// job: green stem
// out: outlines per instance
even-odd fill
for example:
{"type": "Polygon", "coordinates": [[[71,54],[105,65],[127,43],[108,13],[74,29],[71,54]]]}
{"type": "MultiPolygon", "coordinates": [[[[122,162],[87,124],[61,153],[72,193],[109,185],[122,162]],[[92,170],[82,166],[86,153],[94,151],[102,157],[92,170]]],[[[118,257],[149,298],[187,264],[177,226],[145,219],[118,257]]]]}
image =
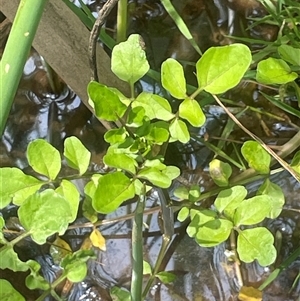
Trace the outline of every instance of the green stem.
{"type": "Polygon", "coordinates": [[[117,17],[117,43],[119,43],[125,41],[127,37],[127,11],[128,1],[126,0],[119,0],[118,6],[117,17]]]}
{"type": "Polygon", "coordinates": [[[22,74],[33,40],[47,0],[21,0],[15,18],[0,64],[0,96],[1,100],[0,113],[0,135],[2,136],[6,123],[22,74]]]}
{"type": "Polygon", "coordinates": [[[132,236],[132,256],[133,264],[131,282],[131,301],[141,301],[143,278],[143,216],[146,198],[146,189],[144,184],[143,194],[141,195],[137,204],[133,225],[132,236]]]}
{"type": "Polygon", "coordinates": [[[0,251],[6,248],[6,246],[13,246],[23,239],[30,235],[32,233],[28,232],[24,232],[21,234],[13,240],[7,243],[7,244],[0,248],[0,251]]]}

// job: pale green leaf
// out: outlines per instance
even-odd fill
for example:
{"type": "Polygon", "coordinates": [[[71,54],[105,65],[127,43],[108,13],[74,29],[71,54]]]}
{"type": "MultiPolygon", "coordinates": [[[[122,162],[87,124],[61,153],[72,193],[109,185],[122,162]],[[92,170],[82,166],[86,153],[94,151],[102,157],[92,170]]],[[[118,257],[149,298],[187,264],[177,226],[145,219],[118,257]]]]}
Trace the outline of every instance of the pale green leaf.
{"type": "Polygon", "coordinates": [[[37,172],[48,177],[49,179],[54,180],[57,176],[61,168],[61,159],[59,151],[46,141],[42,139],[37,139],[29,143],[27,150],[27,155],[28,161],[31,167],[37,172]]]}
{"type": "Polygon", "coordinates": [[[281,188],[277,184],[273,183],[268,179],[266,179],[262,185],[260,187],[257,192],[257,195],[267,195],[270,199],[271,210],[270,211],[268,216],[266,217],[274,219],[279,216],[282,210],[282,208],[285,202],[285,197],[281,188]]]}
{"type": "Polygon", "coordinates": [[[175,197],[179,198],[181,200],[187,200],[189,196],[189,191],[186,187],[182,186],[180,186],[176,188],[173,193],[175,197]]]}
{"type": "Polygon", "coordinates": [[[111,288],[110,293],[110,294],[113,299],[113,301],[132,301],[131,296],[130,292],[129,292],[124,289],[122,289],[116,286],[115,286],[111,288]]]}
{"type": "Polygon", "coordinates": [[[1,215],[0,217],[0,244],[7,244],[7,240],[5,238],[3,233],[3,229],[5,225],[5,221],[1,215]]]}
{"type": "Polygon", "coordinates": [[[184,99],[186,96],[186,82],[182,65],[172,58],[168,59],[162,63],[161,70],[161,78],[162,84],[165,89],[169,91],[172,96],[179,99],[184,99]]]}
{"type": "Polygon", "coordinates": [[[109,174],[107,174],[99,178],[98,187],[97,187],[92,201],[94,209],[98,212],[106,214],[111,212],[115,210],[125,201],[131,198],[135,195],[135,189],[133,184],[130,179],[121,172],[116,172],[109,174]]]}
{"type": "Polygon", "coordinates": [[[167,284],[172,282],[175,281],[176,277],[177,276],[172,273],[167,271],[162,271],[160,272],[155,275],[162,283],[166,283],[167,284]]]}
{"type": "Polygon", "coordinates": [[[113,48],[111,62],[111,68],[114,73],[122,80],[128,82],[129,84],[133,84],[143,77],[147,72],[150,68],[147,60],[145,52],[141,45],[142,41],[140,36],[137,34],[133,34],[129,36],[127,41],[120,43],[113,48]]]}
{"type": "Polygon", "coordinates": [[[188,200],[191,202],[195,203],[196,202],[199,200],[201,193],[199,185],[192,185],[189,190],[188,200]]]}
{"type": "Polygon", "coordinates": [[[250,65],[252,59],[250,49],[243,44],[232,44],[227,46],[212,47],[207,50],[196,64],[198,84],[200,88],[212,94],[218,94],[223,93],[237,85],[241,80],[250,65]]]}
{"type": "Polygon", "coordinates": [[[63,179],[60,185],[56,190],[56,192],[63,196],[69,203],[70,207],[70,210],[71,218],[70,222],[72,222],[76,219],[79,205],[80,198],[80,194],[75,185],[71,182],[67,180],[63,179]]]}
{"type": "Polygon", "coordinates": [[[117,94],[108,87],[100,84],[94,81],[93,81],[88,84],[87,91],[88,91],[89,99],[93,102],[95,110],[96,116],[99,118],[104,119],[108,121],[117,121],[119,117],[121,118],[124,114],[127,108],[127,106],[122,103],[119,98],[117,94]]]}
{"type": "Polygon", "coordinates": [[[169,179],[172,180],[176,178],[180,175],[180,169],[178,167],[174,166],[166,166],[166,168],[162,170],[162,173],[167,176],[168,176],[169,179]]]}
{"type": "Polygon", "coordinates": [[[239,232],[239,235],[237,241],[237,250],[239,257],[243,262],[250,263],[256,259],[261,266],[267,266],[271,264],[275,261],[276,257],[276,250],[273,244],[274,240],[273,236],[266,228],[260,227],[252,229],[248,229],[239,232]]]}
{"type": "Polygon", "coordinates": [[[4,279],[0,279],[0,300],[3,301],[25,301],[25,298],[12,286],[10,282],[4,279]]]}
{"type": "Polygon", "coordinates": [[[241,149],[242,154],[243,156],[246,160],[251,168],[255,169],[258,173],[263,174],[268,174],[269,172],[270,165],[271,161],[271,157],[270,155],[258,142],[254,141],[246,141],[243,145],[241,149]]]}
{"type": "Polygon", "coordinates": [[[205,122],[206,118],[199,104],[195,99],[187,98],[180,104],[179,109],[179,116],[182,118],[187,120],[191,125],[195,127],[199,127],[203,125],[205,122]]]}
{"type": "Polygon", "coordinates": [[[69,223],[72,219],[70,203],[62,196],[51,189],[48,189],[40,193],[37,192],[26,199],[18,210],[18,215],[21,223],[27,231],[31,232],[31,237],[36,243],[41,244],[45,243],[47,238],[51,235],[58,232],[62,236],[67,228],[69,223]]]}
{"type": "MultiPolygon", "coordinates": [[[[5,270],[5,269],[9,269],[15,272],[20,271],[27,271],[29,267],[28,268],[28,264],[20,260],[16,252],[14,251],[13,246],[6,245],[6,246],[1,248],[0,251],[0,259],[1,257],[0,264],[0,269],[5,270]]],[[[1,289],[0,287],[0,291],[1,293],[1,289]]]]}
{"type": "Polygon", "coordinates": [[[162,188],[166,188],[170,187],[171,183],[171,179],[167,175],[163,174],[160,170],[154,167],[145,167],[147,168],[143,168],[138,174],[138,178],[143,179],[145,179],[151,182],[152,184],[162,188]]]}
{"type": "Polygon", "coordinates": [[[169,129],[171,137],[176,140],[180,141],[180,142],[185,144],[185,143],[189,142],[190,138],[190,135],[188,129],[186,125],[183,121],[176,118],[172,121],[169,129]]]}
{"type": "Polygon", "coordinates": [[[256,224],[264,220],[269,214],[271,210],[271,206],[269,197],[266,195],[259,195],[243,201],[238,207],[235,212],[234,217],[234,222],[235,226],[246,225],[251,225],[256,224]]]}
{"type": "Polygon", "coordinates": [[[131,157],[130,156],[123,153],[119,153],[114,150],[116,149],[110,148],[109,148],[106,154],[103,158],[103,162],[107,165],[111,167],[113,167],[125,170],[131,173],[131,174],[135,174],[136,172],[136,168],[138,165],[136,161],[131,157]]]}
{"type": "Polygon", "coordinates": [[[42,278],[40,271],[41,267],[39,263],[33,260],[28,260],[27,263],[30,269],[30,274],[26,277],[25,282],[26,286],[30,289],[32,290],[37,289],[46,290],[50,288],[50,283],[47,282],[43,276],[42,278]]]}
{"type": "Polygon", "coordinates": [[[126,130],[122,127],[123,128],[113,129],[112,129],[106,132],[104,136],[105,141],[111,144],[111,145],[114,144],[125,142],[124,141],[126,137],[126,130]]]}
{"type": "Polygon", "coordinates": [[[147,261],[143,260],[143,275],[146,275],[150,274],[151,276],[152,272],[152,269],[150,265],[147,261]]]}
{"type": "Polygon", "coordinates": [[[293,81],[298,77],[297,73],[291,71],[291,70],[288,64],[283,60],[282,59],[268,58],[268,59],[260,61],[257,66],[257,71],[256,80],[261,83],[266,84],[285,84],[293,81]]]}
{"type": "Polygon", "coordinates": [[[143,92],[138,95],[138,96],[135,101],[132,102],[132,106],[133,108],[138,107],[143,107],[145,111],[145,113],[150,119],[151,120],[156,118],[157,119],[168,121],[176,116],[172,113],[170,104],[169,103],[166,99],[158,95],[153,94],[148,92],[143,92]]]}
{"type": "Polygon", "coordinates": [[[225,163],[217,159],[213,159],[209,164],[209,172],[213,180],[218,186],[223,187],[227,187],[229,183],[229,177],[230,177],[232,173],[232,169],[230,165],[227,163],[225,163]]]}
{"type": "Polygon", "coordinates": [[[209,221],[208,222],[201,226],[199,230],[196,235],[196,240],[199,245],[203,247],[212,247],[218,245],[223,242],[227,240],[230,234],[233,227],[233,225],[231,221],[223,219],[217,219],[209,221]]]}
{"type": "Polygon", "coordinates": [[[189,209],[187,207],[183,207],[183,209],[182,207],[178,213],[177,217],[178,221],[182,222],[186,220],[188,218],[189,214],[189,209]]]}
{"type": "Polygon", "coordinates": [[[291,164],[291,166],[296,172],[300,174],[300,151],[297,151],[292,160],[290,166],[291,164]]]}
{"type": "Polygon", "coordinates": [[[86,172],[90,162],[91,154],[77,137],[73,136],[65,139],[64,144],[64,155],[67,161],[67,164],[71,167],[78,170],[80,175],[84,174],[86,172]]]}
{"type": "Polygon", "coordinates": [[[296,66],[300,66],[300,49],[287,45],[280,45],[278,48],[278,52],[282,59],[283,59],[291,64],[296,66]]]}
{"type": "Polygon", "coordinates": [[[233,219],[233,214],[235,210],[241,203],[245,198],[247,195],[247,191],[245,187],[241,186],[234,186],[234,187],[227,189],[221,191],[218,195],[216,199],[214,204],[217,210],[221,213],[225,211],[226,216],[232,219],[233,219]]]}
{"type": "Polygon", "coordinates": [[[29,196],[35,193],[45,183],[31,176],[24,174],[20,169],[16,168],[0,168],[0,182],[1,186],[0,193],[0,209],[4,208],[11,202],[17,205],[21,205],[25,200],[29,196]]]}

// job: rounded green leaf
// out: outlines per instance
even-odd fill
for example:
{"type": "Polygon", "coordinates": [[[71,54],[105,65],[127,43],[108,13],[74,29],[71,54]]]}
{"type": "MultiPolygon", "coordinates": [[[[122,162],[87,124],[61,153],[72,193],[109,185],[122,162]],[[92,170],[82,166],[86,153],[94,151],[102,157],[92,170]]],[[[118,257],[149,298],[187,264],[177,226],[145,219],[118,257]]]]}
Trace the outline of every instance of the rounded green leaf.
{"type": "Polygon", "coordinates": [[[111,144],[111,145],[119,143],[124,142],[124,141],[126,137],[126,130],[122,127],[123,128],[113,129],[112,129],[106,132],[104,136],[105,141],[111,144]]]}
{"type": "Polygon", "coordinates": [[[201,194],[200,187],[199,185],[192,185],[189,190],[188,200],[193,203],[198,201],[200,197],[201,194]]]}
{"type": "Polygon", "coordinates": [[[127,41],[120,43],[114,47],[112,52],[111,67],[112,71],[122,80],[127,82],[133,84],[145,75],[150,68],[147,60],[145,52],[141,46],[142,42],[140,35],[136,34],[131,34],[127,41]]]}
{"type": "Polygon", "coordinates": [[[108,87],[100,84],[92,80],[88,85],[87,89],[89,97],[89,99],[93,102],[95,111],[97,117],[109,121],[117,121],[119,117],[123,116],[127,108],[125,104],[121,102],[117,94],[108,87]]]}
{"type": "Polygon", "coordinates": [[[70,207],[70,210],[71,218],[70,222],[72,222],[76,219],[79,205],[80,198],[80,194],[76,187],[73,183],[69,181],[64,179],[56,190],[56,192],[63,196],[69,203],[70,207]]]}
{"type": "Polygon", "coordinates": [[[179,109],[179,116],[182,118],[187,120],[191,125],[195,127],[199,127],[203,125],[205,122],[206,118],[199,104],[195,99],[187,98],[180,104],[179,109]]]}
{"type": "MultiPolygon", "coordinates": [[[[15,272],[20,271],[27,271],[29,267],[28,264],[20,260],[16,252],[14,251],[13,246],[8,245],[6,246],[1,248],[0,251],[0,259],[1,257],[0,264],[0,269],[5,270],[5,269],[9,269],[15,272]]],[[[0,294],[1,292],[1,286],[0,288],[0,294]]]]}
{"type": "Polygon", "coordinates": [[[61,158],[58,150],[46,141],[42,139],[37,139],[29,143],[27,150],[27,156],[29,164],[35,171],[39,173],[48,177],[49,179],[54,180],[58,174],[61,168],[61,158]]]}
{"type": "Polygon", "coordinates": [[[0,280],[0,300],[3,301],[25,301],[25,299],[7,280],[1,279],[0,280]]]}
{"type": "Polygon", "coordinates": [[[275,261],[276,257],[276,250],[273,244],[274,240],[273,236],[266,228],[260,227],[256,227],[258,228],[243,230],[245,231],[240,231],[238,236],[237,243],[237,250],[240,259],[244,262],[249,263],[255,260],[262,266],[267,266],[271,264],[275,261]]]}
{"type": "Polygon", "coordinates": [[[300,151],[297,151],[292,160],[291,164],[290,164],[293,169],[298,173],[300,174],[300,151]]]}
{"type": "Polygon", "coordinates": [[[282,208],[285,202],[285,197],[282,190],[278,185],[273,183],[268,179],[266,179],[262,185],[260,187],[257,192],[257,195],[267,195],[270,199],[271,210],[270,211],[268,216],[266,217],[274,219],[279,216],[282,210],[282,208]]]}
{"type": "Polygon", "coordinates": [[[207,50],[196,64],[198,84],[200,88],[212,94],[218,94],[223,93],[237,85],[250,65],[252,59],[250,49],[245,45],[236,43],[226,46],[216,47],[212,47],[207,50]]]}
{"type": "Polygon", "coordinates": [[[33,260],[28,260],[27,263],[30,269],[30,274],[26,277],[25,282],[26,286],[30,289],[32,290],[37,289],[46,290],[50,288],[50,284],[40,275],[40,271],[41,267],[39,263],[33,260]]]}
{"type": "Polygon", "coordinates": [[[268,59],[260,61],[257,66],[257,69],[256,80],[261,83],[266,84],[284,84],[293,81],[298,77],[297,73],[291,71],[291,70],[288,64],[283,60],[282,59],[268,58],[268,59]]]}
{"type": "Polygon", "coordinates": [[[300,49],[287,45],[280,45],[278,48],[278,52],[281,57],[281,58],[295,66],[300,66],[300,49]]]}
{"type": "Polygon", "coordinates": [[[223,187],[227,187],[229,183],[229,177],[230,177],[232,173],[232,169],[230,165],[227,163],[225,163],[217,159],[213,159],[209,164],[209,172],[213,180],[218,186],[223,187]]]}
{"type": "Polygon", "coordinates": [[[175,281],[176,277],[177,276],[172,273],[166,271],[162,271],[158,273],[157,272],[156,277],[163,283],[170,283],[174,281],[175,281]]]}
{"type": "Polygon", "coordinates": [[[92,201],[93,206],[96,211],[102,213],[106,214],[111,212],[115,210],[125,201],[131,198],[135,195],[135,190],[134,186],[128,177],[121,172],[116,172],[104,175],[103,177],[99,178],[98,185],[94,194],[92,201]]]}
{"type": "Polygon", "coordinates": [[[177,217],[178,221],[182,222],[186,220],[188,218],[189,214],[189,209],[187,207],[183,207],[183,209],[182,207],[178,213],[177,217]]]}
{"type": "Polygon", "coordinates": [[[138,96],[135,101],[132,102],[132,107],[134,108],[139,106],[144,108],[145,109],[145,113],[150,119],[151,120],[156,118],[157,119],[168,121],[176,116],[171,112],[171,107],[168,101],[164,98],[158,95],[153,94],[148,92],[143,92],[138,95],[138,96]]]}
{"type": "Polygon", "coordinates": [[[64,144],[64,155],[67,161],[67,164],[71,167],[78,170],[80,175],[84,174],[86,172],[90,162],[91,154],[77,137],[73,136],[74,137],[69,137],[65,139],[64,144]]]}
{"type": "Polygon", "coordinates": [[[177,140],[181,142],[181,143],[185,143],[189,142],[190,138],[190,135],[188,129],[186,125],[183,121],[176,118],[172,121],[169,129],[171,137],[175,140],[177,140]]]}
{"type": "Polygon", "coordinates": [[[181,200],[187,200],[189,197],[189,190],[184,186],[180,186],[176,188],[173,193],[175,197],[179,198],[181,200]]]}
{"type": "Polygon", "coordinates": [[[164,175],[168,176],[170,180],[172,180],[176,178],[180,175],[180,169],[178,167],[174,166],[166,166],[166,168],[161,171],[164,175]]]}
{"type": "Polygon", "coordinates": [[[108,152],[106,154],[103,158],[103,162],[107,165],[111,167],[113,167],[125,170],[131,173],[131,174],[135,174],[136,172],[137,162],[131,157],[123,153],[119,153],[114,150],[116,149],[109,148],[108,152]]]}
{"type": "Polygon", "coordinates": [[[271,209],[270,198],[266,195],[260,195],[243,201],[238,207],[234,215],[234,222],[235,226],[246,225],[251,225],[256,224],[262,221],[267,217],[268,217],[271,209]]]}
{"type": "Polygon", "coordinates": [[[172,96],[179,99],[184,99],[186,96],[186,82],[182,65],[174,59],[170,58],[168,59],[162,63],[161,70],[161,76],[162,84],[165,89],[169,91],[172,96]]]}
{"type": "Polygon", "coordinates": [[[221,213],[225,211],[226,216],[232,219],[233,219],[233,214],[235,210],[241,203],[245,198],[247,195],[247,191],[245,187],[241,186],[234,186],[234,187],[227,189],[221,191],[218,195],[216,199],[214,204],[217,210],[221,213]]]}
{"type": "Polygon", "coordinates": [[[0,181],[1,185],[0,194],[0,209],[4,208],[11,202],[17,205],[21,205],[25,200],[29,196],[35,193],[45,183],[31,176],[24,174],[20,169],[16,168],[0,168],[0,181]]]}
{"type": "Polygon", "coordinates": [[[58,232],[61,236],[64,233],[73,217],[72,216],[69,202],[62,196],[51,189],[48,189],[40,193],[37,192],[26,199],[18,210],[18,215],[21,223],[27,231],[31,232],[31,237],[36,243],[41,244],[45,243],[47,238],[51,235],[58,232]]]}
{"type": "Polygon", "coordinates": [[[199,230],[196,235],[196,240],[199,245],[203,247],[212,247],[218,245],[223,242],[227,240],[230,234],[233,227],[233,225],[231,221],[223,219],[217,219],[209,221],[208,222],[201,226],[199,230]]]}
{"type": "Polygon", "coordinates": [[[258,142],[254,141],[246,141],[243,145],[241,149],[242,154],[243,156],[246,160],[251,168],[252,168],[256,171],[261,174],[268,174],[271,161],[271,157],[270,155],[258,142]]]}
{"type": "Polygon", "coordinates": [[[166,188],[170,187],[171,183],[171,179],[167,175],[163,174],[160,170],[154,167],[146,167],[148,168],[143,168],[138,174],[138,178],[143,179],[145,179],[151,182],[152,184],[162,188],[166,188]]]}

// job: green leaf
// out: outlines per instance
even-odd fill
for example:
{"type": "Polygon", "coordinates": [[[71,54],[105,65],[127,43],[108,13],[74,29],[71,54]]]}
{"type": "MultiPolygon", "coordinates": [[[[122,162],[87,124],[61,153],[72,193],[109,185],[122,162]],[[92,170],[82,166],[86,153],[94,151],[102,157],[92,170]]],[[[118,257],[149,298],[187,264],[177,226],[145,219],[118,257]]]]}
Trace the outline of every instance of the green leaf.
{"type": "Polygon", "coordinates": [[[233,227],[233,223],[228,220],[222,219],[216,219],[214,220],[208,221],[208,222],[201,226],[199,230],[196,235],[196,240],[199,245],[203,247],[212,247],[217,245],[227,240],[230,234],[233,227]]]}
{"type": "Polygon", "coordinates": [[[129,112],[127,120],[127,125],[130,127],[139,127],[143,125],[144,118],[146,114],[145,115],[145,111],[144,107],[140,106],[139,106],[132,108],[129,112]]]}
{"type": "Polygon", "coordinates": [[[212,94],[221,94],[234,87],[239,83],[251,62],[251,53],[249,48],[242,44],[230,44],[232,45],[217,47],[212,47],[207,50],[196,64],[198,84],[200,88],[212,94]]]}
{"type": "Polygon", "coordinates": [[[268,58],[268,59],[260,61],[257,66],[257,71],[256,80],[261,83],[266,84],[285,84],[293,81],[298,77],[297,73],[291,71],[291,70],[288,64],[283,60],[282,59],[268,58]]]}
{"type": "Polygon", "coordinates": [[[179,109],[179,116],[182,118],[187,120],[191,125],[195,127],[199,127],[203,125],[205,122],[206,118],[199,104],[195,99],[187,98],[180,104],[179,109]]]}
{"type": "Polygon", "coordinates": [[[243,262],[250,263],[256,259],[261,266],[267,266],[271,264],[275,261],[276,257],[276,250],[273,244],[274,240],[273,236],[266,228],[260,227],[256,227],[258,228],[243,230],[245,231],[239,231],[239,235],[237,241],[237,250],[239,257],[243,262]]]}
{"type": "Polygon", "coordinates": [[[90,99],[94,105],[95,111],[97,117],[109,121],[117,121],[119,117],[121,118],[124,114],[127,108],[120,100],[117,94],[108,87],[100,84],[94,81],[93,81],[88,84],[87,90],[90,99]]]}
{"type": "Polygon", "coordinates": [[[189,142],[190,138],[190,135],[188,129],[186,125],[183,121],[176,118],[172,121],[169,129],[171,137],[176,140],[180,141],[180,142],[185,144],[185,143],[189,142]]]}
{"type": "Polygon", "coordinates": [[[176,277],[177,276],[172,273],[167,271],[162,271],[158,273],[155,276],[163,283],[167,284],[172,282],[175,281],[176,277]]]}
{"type": "Polygon", "coordinates": [[[154,119],[158,119],[168,121],[172,119],[176,115],[172,114],[171,107],[168,101],[164,98],[158,95],[153,94],[148,92],[143,92],[138,95],[138,96],[132,103],[132,108],[139,107],[143,107],[145,111],[145,113],[150,119],[150,120],[154,119]]]}
{"type": "Polygon", "coordinates": [[[271,158],[270,154],[266,152],[266,151],[258,142],[254,141],[246,141],[243,145],[241,149],[242,154],[245,159],[248,163],[251,168],[255,169],[258,173],[263,174],[268,174],[269,172],[270,165],[271,161],[271,158]]]}
{"type": "Polygon", "coordinates": [[[92,205],[92,199],[88,197],[86,197],[83,202],[82,206],[83,216],[89,220],[90,222],[95,223],[97,222],[98,218],[98,214],[95,210],[92,205]]]}
{"type": "Polygon", "coordinates": [[[177,217],[178,221],[182,222],[186,220],[188,218],[189,214],[189,209],[187,207],[183,207],[183,209],[182,207],[178,213],[178,216],[177,217]]]}
{"type": "MultiPolygon", "coordinates": [[[[1,257],[0,264],[0,269],[5,270],[5,269],[9,269],[15,272],[20,271],[27,271],[29,267],[28,268],[28,264],[20,260],[16,252],[14,251],[13,246],[6,245],[6,246],[1,248],[0,251],[0,259],[1,257]]],[[[0,288],[0,292],[1,294],[1,290],[0,288]]]]}
{"type": "Polygon", "coordinates": [[[122,289],[118,287],[115,286],[111,288],[110,293],[110,294],[113,299],[113,301],[131,301],[131,296],[130,292],[129,292],[124,289],[122,289]]]}
{"type": "Polygon", "coordinates": [[[175,197],[179,198],[181,200],[188,200],[189,196],[189,191],[186,187],[182,186],[180,186],[176,188],[173,193],[175,197]]]}
{"type": "Polygon", "coordinates": [[[186,82],[182,65],[174,59],[170,58],[168,59],[162,63],[161,70],[161,78],[162,84],[165,89],[169,91],[172,96],[178,99],[182,99],[186,98],[186,82]]]}
{"type": "Polygon", "coordinates": [[[238,207],[234,215],[234,222],[235,226],[239,227],[241,225],[251,225],[256,224],[264,220],[269,215],[271,208],[270,200],[268,196],[266,195],[261,195],[248,199],[244,200],[238,207]]]}
{"type": "Polygon", "coordinates": [[[293,169],[298,173],[300,174],[300,151],[297,151],[292,160],[291,164],[290,164],[293,169]]]}
{"type": "Polygon", "coordinates": [[[64,257],[67,255],[72,253],[72,250],[69,244],[64,240],[58,236],[56,238],[50,246],[49,250],[49,254],[50,254],[53,260],[54,264],[59,265],[64,257]]]}
{"type": "Polygon", "coordinates": [[[225,215],[231,219],[233,219],[233,215],[235,211],[235,210],[241,203],[245,198],[247,195],[247,191],[245,187],[241,186],[234,186],[234,187],[227,189],[221,191],[218,195],[216,199],[214,204],[217,210],[221,213],[224,211],[225,215]]]}
{"type": "Polygon", "coordinates": [[[151,160],[145,160],[144,165],[144,167],[154,167],[160,170],[162,170],[166,169],[166,165],[161,162],[162,161],[158,159],[155,159],[151,160]]]}
{"type": "Polygon", "coordinates": [[[206,209],[202,210],[198,210],[192,209],[190,210],[191,222],[188,226],[186,231],[189,236],[191,237],[195,237],[200,230],[201,226],[210,221],[213,221],[217,215],[217,213],[211,210],[206,209]]]}
{"type": "Polygon", "coordinates": [[[291,46],[287,45],[280,45],[278,48],[278,52],[282,59],[283,59],[291,64],[296,66],[300,66],[300,50],[299,48],[295,48],[291,46]]]}
{"type": "Polygon", "coordinates": [[[266,217],[274,219],[279,216],[282,210],[282,208],[285,202],[285,197],[282,190],[278,185],[273,183],[268,179],[266,179],[262,185],[260,187],[257,192],[257,195],[267,195],[270,199],[271,210],[270,211],[268,216],[266,217]]]}
{"type": "Polygon", "coordinates": [[[113,167],[125,170],[131,173],[131,174],[135,174],[136,172],[136,168],[138,165],[136,161],[131,157],[123,153],[117,153],[115,149],[111,148],[109,148],[106,154],[103,158],[103,162],[107,165],[111,167],[113,167]]]}
{"type": "Polygon", "coordinates": [[[180,175],[180,169],[178,167],[174,166],[166,166],[166,168],[162,170],[162,173],[167,176],[168,176],[169,179],[172,180],[176,178],[180,175]]]}
{"type": "Polygon", "coordinates": [[[80,198],[80,194],[76,187],[73,183],[69,181],[64,179],[56,190],[56,192],[63,196],[69,203],[70,207],[70,210],[71,218],[70,222],[72,222],[76,219],[79,205],[80,198]]]}
{"type": "Polygon", "coordinates": [[[61,265],[65,272],[69,281],[76,283],[81,281],[86,277],[87,271],[87,261],[92,258],[95,258],[95,253],[91,250],[80,250],[73,253],[74,254],[69,254],[62,260],[61,265]]]}
{"type": "Polygon", "coordinates": [[[145,167],[147,168],[143,168],[138,174],[138,178],[143,179],[145,179],[149,181],[154,185],[162,188],[166,188],[170,187],[171,183],[171,180],[168,175],[163,174],[160,170],[154,167],[145,167]]]}
{"type": "Polygon", "coordinates": [[[199,185],[192,185],[189,190],[188,200],[191,202],[195,203],[196,202],[199,200],[201,194],[199,185]]]}
{"type": "Polygon", "coordinates": [[[152,269],[150,265],[147,261],[143,260],[143,275],[146,275],[150,274],[151,276],[152,272],[152,269]]]}
{"type": "Polygon", "coordinates": [[[64,146],[64,155],[67,161],[67,164],[71,167],[78,170],[80,175],[84,174],[86,172],[90,162],[91,154],[85,147],[77,137],[73,136],[74,137],[69,137],[65,139],[64,146]]]}
{"type": "Polygon", "coordinates": [[[0,244],[4,244],[3,245],[7,244],[7,240],[5,238],[3,233],[3,229],[5,225],[5,221],[1,215],[0,217],[0,244]]]}
{"type": "Polygon", "coordinates": [[[54,180],[58,174],[61,168],[61,158],[58,150],[46,141],[42,139],[37,139],[29,143],[27,150],[27,156],[29,164],[35,171],[39,173],[48,177],[49,179],[54,180]]]}
{"type": "Polygon", "coordinates": [[[105,141],[111,144],[111,145],[124,142],[124,141],[126,137],[126,130],[122,127],[123,128],[113,129],[112,129],[106,132],[104,136],[105,141]]]}
{"type": "Polygon", "coordinates": [[[1,185],[0,194],[0,209],[4,208],[11,202],[17,205],[21,205],[26,198],[31,195],[35,193],[45,183],[31,176],[24,174],[20,169],[16,168],[0,168],[0,181],[1,185]]]}
{"type": "Polygon", "coordinates": [[[142,48],[141,43],[141,37],[137,34],[133,34],[129,36],[127,41],[120,43],[114,47],[112,52],[111,67],[112,71],[122,80],[127,82],[132,85],[144,76],[150,68],[147,60],[145,52],[142,48]]]}
{"type": "Polygon", "coordinates": [[[0,300],[3,301],[25,301],[25,298],[16,290],[14,288],[7,280],[1,279],[0,280],[0,300]]]}
{"type": "Polygon", "coordinates": [[[150,132],[146,137],[147,140],[159,145],[160,145],[165,142],[168,141],[169,137],[169,131],[164,128],[161,128],[152,126],[150,132]]]}
{"type": "Polygon", "coordinates": [[[27,231],[31,232],[31,237],[36,243],[41,244],[45,243],[47,238],[51,235],[58,232],[62,236],[67,229],[69,223],[72,219],[70,204],[65,198],[51,189],[48,189],[40,193],[37,192],[26,199],[18,210],[18,215],[21,223],[27,231]]]}
{"type": "Polygon", "coordinates": [[[230,165],[227,163],[225,163],[217,159],[213,159],[209,164],[209,172],[213,180],[218,186],[223,187],[227,187],[229,184],[229,179],[232,173],[232,169],[230,165]]]}
{"type": "Polygon", "coordinates": [[[131,198],[135,195],[135,189],[133,184],[130,179],[121,172],[115,172],[113,173],[104,175],[103,177],[99,178],[98,187],[97,187],[92,201],[94,209],[98,212],[106,214],[111,212],[115,210],[125,201],[131,198]]]}
{"type": "Polygon", "coordinates": [[[26,277],[25,282],[26,286],[31,290],[37,289],[46,290],[50,288],[50,284],[40,275],[40,269],[41,267],[39,263],[33,260],[28,260],[27,263],[30,269],[30,274],[26,277]]]}

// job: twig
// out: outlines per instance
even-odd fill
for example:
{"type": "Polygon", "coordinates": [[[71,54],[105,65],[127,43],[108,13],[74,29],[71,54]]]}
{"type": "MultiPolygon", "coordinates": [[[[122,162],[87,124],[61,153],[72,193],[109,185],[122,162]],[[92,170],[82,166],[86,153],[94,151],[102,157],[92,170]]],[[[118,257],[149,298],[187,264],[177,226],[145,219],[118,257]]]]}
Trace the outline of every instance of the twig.
{"type": "Polygon", "coordinates": [[[103,6],[101,10],[99,11],[98,16],[95,22],[91,31],[89,42],[89,61],[92,77],[91,75],[91,80],[99,81],[98,75],[97,72],[96,51],[96,45],[100,30],[105,21],[112,9],[118,1],[119,0],[108,0],[103,6]]]}

